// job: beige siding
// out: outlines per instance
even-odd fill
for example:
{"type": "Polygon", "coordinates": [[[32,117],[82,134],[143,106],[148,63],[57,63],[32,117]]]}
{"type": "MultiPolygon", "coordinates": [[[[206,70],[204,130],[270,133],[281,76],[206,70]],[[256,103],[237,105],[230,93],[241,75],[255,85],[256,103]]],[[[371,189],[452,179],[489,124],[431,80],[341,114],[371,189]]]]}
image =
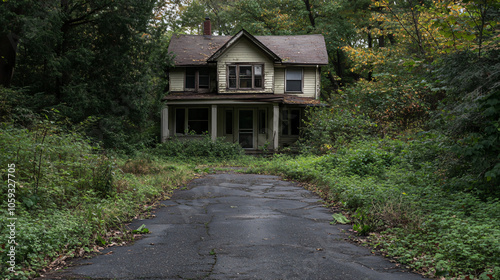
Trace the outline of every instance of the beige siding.
{"type": "Polygon", "coordinates": [[[184,70],[183,68],[177,69],[179,68],[175,69],[172,69],[169,74],[170,81],[169,84],[169,90],[172,92],[179,91],[183,91],[184,89],[184,70]]]}
{"type": "Polygon", "coordinates": [[[285,68],[275,68],[275,85],[274,90],[275,94],[284,94],[285,92],[285,68]]]}
{"type": "Polygon", "coordinates": [[[308,97],[312,97],[314,98],[316,94],[316,78],[317,78],[315,68],[309,67],[305,68],[303,68],[304,78],[303,95],[301,96],[308,97]]]}
{"type": "MultiPolygon", "coordinates": [[[[317,96],[317,92],[319,84],[319,77],[316,70],[316,67],[303,67],[303,80],[304,78],[303,93],[288,93],[291,94],[297,94],[304,97],[310,97],[314,98],[317,96]]],[[[285,90],[286,68],[275,68],[275,88],[274,92],[277,94],[282,94],[286,93],[285,90]]]]}
{"type": "Polygon", "coordinates": [[[257,47],[246,38],[242,38],[236,42],[218,59],[217,66],[218,73],[217,75],[219,86],[219,92],[224,93],[232,93],[237,92],[242,93],[255,92],[255,90],[251,91],[248,90],[244,91],[240,90],[236,91],[232,90],[231,91],[227,90],[227,82],[226,77],[227,73],[227,65],[234,63],[257,63],[262,62],[264,65],[264,92],[269,93],[273,93],[274,67],[273,62],[257,47]]]}

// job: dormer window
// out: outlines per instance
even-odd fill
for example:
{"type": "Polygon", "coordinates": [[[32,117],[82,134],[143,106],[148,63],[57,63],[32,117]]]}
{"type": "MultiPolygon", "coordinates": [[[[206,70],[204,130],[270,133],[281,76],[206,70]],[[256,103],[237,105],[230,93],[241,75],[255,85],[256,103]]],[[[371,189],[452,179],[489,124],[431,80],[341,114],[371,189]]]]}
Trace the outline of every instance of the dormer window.
{"type": "Polygon", "coordinates": [[[257,64],[247,65],[241,64],[243,65],[228,65],[228,89],[263,89],[263,64],[257,64]]]}
{"type": "Polygon", "coordinates": [[[208,91],[209,87],[209,69],[207,68],[187,68],[186,70],[185,85],[185,89],[189,91],[208,91]]]}

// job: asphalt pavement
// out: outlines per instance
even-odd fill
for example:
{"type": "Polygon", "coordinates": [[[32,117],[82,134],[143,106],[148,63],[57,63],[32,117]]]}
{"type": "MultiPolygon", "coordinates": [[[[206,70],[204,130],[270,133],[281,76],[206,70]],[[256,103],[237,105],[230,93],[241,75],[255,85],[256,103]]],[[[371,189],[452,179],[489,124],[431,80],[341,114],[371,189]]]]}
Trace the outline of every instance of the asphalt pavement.
{"type": "Polygon", "coordinates": [[[346,225],[331,225],[332,213],[322,205],[317,196],[292,182],[284,181],[275,176],[224,173],[210,175],[194,180],[185,187],[175,191],[171,199],[163,202],[163,206],[155,211],[156,218],[134,221],[130,226],[133,230],[143,224],[152,232],[128,246],[107,248],[94,258],[76,260],[72,267],[50,274],[48,278],[69,279],[327,279],[356,280],[365,279],[402,280],[425,279],[421,276],[408,272],[383,257],[374,255],[368,248],[358,246],[346,241],[346,234],[342,231],[351,228],[346,225]]]}

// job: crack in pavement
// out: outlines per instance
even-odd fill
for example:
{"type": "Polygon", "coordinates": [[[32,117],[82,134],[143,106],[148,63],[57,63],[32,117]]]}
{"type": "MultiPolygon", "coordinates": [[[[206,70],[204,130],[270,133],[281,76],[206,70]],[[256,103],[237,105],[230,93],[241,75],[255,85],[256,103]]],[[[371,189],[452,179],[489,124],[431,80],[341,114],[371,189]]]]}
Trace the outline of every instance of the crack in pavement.
{"type": "Polygon", "coordinates": [[[371,254],[370,250],[345,242],[345,235],[339,231],[350,227],[343,225],[330,225],[332,213],[321,204],[319,197],[291,182],[281,181],[275,176],[244,174],[215,174],[193,180],[185,190],[176,190],[170,200],[162,202],[163,207],[155,210],[155,219],[134,221],[129,227],[133,228],[145,224],[152,232],[130,246],[113,248],[114,253],[106,255],[110,249],[103,250],[102,255],[92,258],[92,265],[74,266],[58,275],[76,275],[90,279],[286,279],[338,279],[346,280],[361,279],[406,280],[425,279],[420,276],[403,271],[387,260],[371,254]]]}

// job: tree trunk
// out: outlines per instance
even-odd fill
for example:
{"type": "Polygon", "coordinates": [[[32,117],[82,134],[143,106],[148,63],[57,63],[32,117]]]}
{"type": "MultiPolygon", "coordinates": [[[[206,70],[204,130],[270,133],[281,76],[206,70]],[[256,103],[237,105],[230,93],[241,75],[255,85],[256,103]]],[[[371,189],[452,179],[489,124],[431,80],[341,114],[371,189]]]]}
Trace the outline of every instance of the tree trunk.
{"type": "Polygon", "coordinates": [[[315,28],[315,20],[309,0],[304,0],[304,3],[308,12],[308,16],[312,27],[315,28]]]}
{"type": "Polygon", "coordinates": [[[378,39],[379,46],[380,48],[385,47],[385,36],[383,35],[381,35],[378,39]]]}

